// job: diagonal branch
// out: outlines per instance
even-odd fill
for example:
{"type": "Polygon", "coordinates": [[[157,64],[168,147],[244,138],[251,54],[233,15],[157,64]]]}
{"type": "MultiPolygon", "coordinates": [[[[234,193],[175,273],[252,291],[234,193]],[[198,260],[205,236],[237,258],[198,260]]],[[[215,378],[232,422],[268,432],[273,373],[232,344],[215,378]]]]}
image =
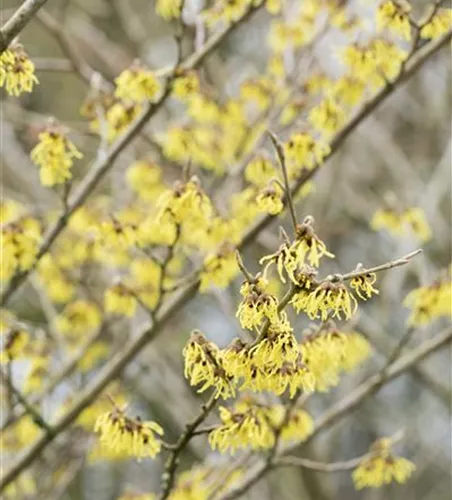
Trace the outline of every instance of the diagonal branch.
{"type": "Polygon", "coordinates": [[[13,40],[25,27],[42,6],[43,7],[48,0],[26,0],[17,10],[13,15],[4,25],[0,30],[0,54],[2,54],[8,47],[13,40]]]}

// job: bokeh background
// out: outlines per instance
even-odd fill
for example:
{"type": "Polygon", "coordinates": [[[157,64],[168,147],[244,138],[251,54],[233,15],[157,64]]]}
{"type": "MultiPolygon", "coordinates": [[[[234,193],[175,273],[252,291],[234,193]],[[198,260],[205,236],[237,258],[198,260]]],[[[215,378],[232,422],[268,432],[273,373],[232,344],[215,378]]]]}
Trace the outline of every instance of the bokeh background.
{"type": "MultiPolygon", "coordinates": [[[[357,373],[346,376],[339,387],[310,399],[308,409],[314,414],[319,414],[384,364],[384,359],[405,331],[408,312],[401,304],[403,297],[415,286],[432,282],[449,263],[451,254],[450,214],[451,160],[451,51],[446,48],[429,60],[422,69],[372,114],[315,177],[315,191],[297,203],[298,216],[313,215],[319,235],[338,258],[325,264],[324,273],[353,269],[359,261],[369,267],[406,254],[421,245],[413,236],[395,238],[386,232],[374,232],[368,226],[374,212],[389,202],[401,206],[420,206],[425,212],[434,236],[424,247],[424,253],[408,265],[379,276],[380,297],[362,306],[353,326],[370,340],[374,347],[373,355],[357,373]]],[[[416,463],[417,470],[408,484],[356,492],[348,472],[326,474],[298,469],[280,469],[261,481],[244,498],[290,500],[364,499],[368,500],[391,499],[447,500],[451,498],[450,351],[447,347],[388,385],[304,449],[303,456],[322,461],[342,460],[363,454],[375,439],[404,429],[406,437],[396,449],[416,463]]],[[[36,169],[27,155],[35,143],[39,128],[51,114],[72,128],[75,143],[85,152],[86,160],[95,156],[98,141],[78,112],[88,90],[86,83],[74,74],[43,16],[32,21],[20,38],[36,65],[40,86],[19,100],[2,95],[1,130],[1,179],[3,196],[12,197],[45,213],[59,204],[53,192],[40,186],[36,169]]],[[[130,364],[121,380],[137,412],[164,424],[167,441],[176,438],[189,418],[197,414],[201,400],[183,378],[181,350],[192,328],[198,328],[222,347],[239,333],[235,315],[240,278],[227,290],[219,290],[197,297],[170,322],[163,333],[130,364]]],[[[174,28],[155,15],[152,0],[57,0],[49,2],[47,9],[89,65],[111,80],[138,57],[152,67],[168,66],[175,59],[174,28]]],[[[228,37],[221,47],[207,58],[200,75],[222,100],[237,93],[241,82],[264,71],[268,53],[265,42],[271,17],[260,11],[228,37]]],[[[116,499],[127,484],[139,491],[157,491],[162,470],[162,460],[92,464],[78,463],[62,491],[44,491],[35,498],[71,500],[116,499]]],[[[139,139],[121,155],[100,190],[111,194],[120,207],[129,195],[124,186],[124,170],[135,159],[149,153],[160,163],[169,182],[180,175],[180,170],[160,157],[157,147],[139,139]]],[[[257,271],[259,258],[279,247],[278,226],[289,222],[282,218],[269,226],[245,252],[244,260],[251,271],[257,271]]],[[[47,319],[35,290],[28,285],[13,301],[13,309],[27,320],[47,329],[47,319]]],[[[327,37],[314,51],[325,70],[334,75],[338,70],[338,50],[348,41],[336,33],[327,37]]],[[[139,315],[130,322],[122,320],[112,327],[112,349],[120,348],[122,335],[137,333],[146,319],[139,315]]],[[[83,376],[75,376],[46,402],[46,412],[51,413],[60,400],[87,383],[83,376]]],[[[193,440],[183,457],[181,471],[205,456],[207,445],[204,437],[193,440]]],[[[202,1],[190,1],[184,50],[189,51],[199,33],[193,21],[202,1]]],[[[157,136],[181,109],[166,106],[149,127],[149,134],[157,136]]],[[[37,469],[45,476],[62,452],[58,445],[47,451],[37,469]]],[[[408,347],[434,335],[443,326],[441,321],[417,331],[408,347]]],[[[3,0],[0,5],[3,22],[18,5],[19,1],[3,0]]],[[[369,16],[371,2],[355,2],[361,16],[369,16]]],[[[226,201],[240,186],[240,179],[220,196],[226,201]]],[[[209,463],[226,463],[229,459],[210,453],[209,463]]],[[[75,454],[78,443],[75,433],[68,446],[75,454]]],[[[294,319],[294,327],[300,331],[307,321],[294,319]]],[[[85,160],[76,175],[81,176],[89,162],[85,160]]],[[[211,174],[200,172],[207,184],[211,183],[211,174]]],[[[421,0],[413,8],[423,7],[421,0]]]]}

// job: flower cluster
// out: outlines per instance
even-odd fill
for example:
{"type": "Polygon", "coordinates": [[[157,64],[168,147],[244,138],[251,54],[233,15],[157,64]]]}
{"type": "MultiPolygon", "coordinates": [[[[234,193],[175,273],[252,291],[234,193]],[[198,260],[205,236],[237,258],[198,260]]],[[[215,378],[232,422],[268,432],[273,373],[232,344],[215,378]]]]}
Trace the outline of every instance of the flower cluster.
{"type": "Polygon", "coordinates": [[[402,211],[396,211],[389,209],[378,210],[374,215],[371,222],[371,227],[375,230],[386,229],[394,235],[405,235],[409,229],[420,241],[425,242],[429,241],[432,236],[431,230],[422,209],[417,207],[412,207],[402,211]]]}
{"type": "Polygon", "coordinates": [[[380,487],[395,481],[399,483],[405,483],[412,474],[415,469],[415,465],[410,461],[402,457],[398,457],[394,456],[391,450],[392,443],[390,438],[382,438],[372,445],[370,452],[370,456],[364,459],[354,471],[352,475],[357,490],[368,487],[380,487]]]}
{"type": "Polygon", "coordinates": [[[411,291],[404,300],[403,304],[411,309],[411,314],[408,321],[411,326],[422,326],[427,324],[437,318],[444,317],[451,317],[452,311],[452,282],[450,276],[446,275],[433,282],[431,285],[420,287],[411,291]]]}
{"type": "Polygon", "coordinates": [[[80,159],[82,155],[71,141],[67,137],[65,132],[62,127],[52,123],[44,131],[39,134],[39,142],[31,152],[31,160],[40,167],[40,178],[42,186],[52,186],[65,183],[72,178],[72,174],[71,169],[73,165],[74,159],[80,159]]]}
{"type": "Polygon", "coordinates": [[[159,81],[153,72],[144,67],[140,62],[136,61],[131,67],[123,71],[116,79],[116,89],[115,93],[116,97],[126,102],[136,103],[139,104],[148,101],[156,100],[160,91],[160,85],[159,81]]]}
{"type": "Polygon", "coordinates": [[[231,409],[220,407],[220,417],[222,424],[209,433],[209,444],[213,449],[217,449],[222,453],[228,452],[234,454],[236,450],[250,448],[254,450],[271,448],[275,443],[275,431],[282,426],[281,433],[281,439],[289,441],[294,440],[303,441],[311,434],[313,427],[312,419],[308,413],[300,409],[294,410],[286,421],[286,412],[284,406],[280,405],[268,406],[260,404],[248,399],[243,399],[235,404],[231,409]]]}
{"type": "Polygon", "coordinates": [[[39,82],[34,73],[36,68],[20,44],[17,43],[12,45],[0,55],[0,87],[5,87],[7,93],[14,96],[18,96],[24,92],[32,92],[35,84],[39,82]]]}
{"type": "Polygon", "coordinates": [[[161,451],[161,440],[157,437],[163,435],[163,430],[156,422],[150,421],[141,421],[141,418],[133,419],[127,417],[123,410],[116,408],[114,410],[100,415],[97,419],[93,430],[99,434],[100,443],[105,447],[110,449],[113,453],[125,458],[128,457],[134,457],[140,459],[148,457],[153,458],[161,451]]]}
{"type": "Polygon", "coordinates": [[[5,282],[9,281],[16,272],[24,271],[30,269],[34,263],[41,239],[41,225],[39,221],[31,217],[23,217],[1,227],[1,255],[2,257],[0,265],[0,281],[5,282]]]}
{"type": "Polygon", "coordinates": [[[266,263],[264,274],[271,264],[276,264],[279,276],[282,282],[286,283],[285,273],[293,283],[297,284],[296,272],[308,261],[311,266],[318,267],[322,257],[326,256],[331,258],[335,256],[327,250],[325,245],[319,238],[314,231],[312,217],[308,216],[303,223],[297,226],[295,242],[291,243],[286,241],[278,250],[276,253],[263,257],[260,261],[261,264],[266,263]]]}
{"type": "Polygon", "coordinates": [[[223,354],[214,343],[208,342],[202,333],[198,332],[194,332],[184,349],[183,354],[185,362],[185,376],[193,386],[203,384],[198,392],[202,392],[212,386],[216,388],[216,397],[220,397],[227,398],[235,395],[235,385],[230,374],[223,368],[223,354]]]}

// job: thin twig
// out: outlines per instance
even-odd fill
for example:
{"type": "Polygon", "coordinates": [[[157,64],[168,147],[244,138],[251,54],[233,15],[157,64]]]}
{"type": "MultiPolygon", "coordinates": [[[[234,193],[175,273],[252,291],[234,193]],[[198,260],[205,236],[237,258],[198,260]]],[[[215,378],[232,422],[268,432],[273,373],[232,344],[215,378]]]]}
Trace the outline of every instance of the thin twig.
{"type": "Polygon", "coordinates": [[[179,461],[179,457],[191,439],[195,434],[197,428],[207,417],[210,412],[214,407],[217,401],[214,392],[206,404],[202,405],[202,411],[193,421],[186,425],[185,431],[182,433],[170,454],[164,468],[164,472],[162,475],[162,491],[158,499],[161,500],[166,500],[169,496],[174,486],[176,472],[179,461]]]}
{"type": "Polygon", "coordinates": [[[297,218],[295,209],[292,197],[292,195],[287,169],[283,145],[276,135],[271,131],[267,131],[277,155],[278,159],[283,175],[285,187],[285,194],[295,234],[296,234],[297,230],[297,218]]]}
{"type": "Polygon", "coordinates": [[[46,422],[39,412],[29,403],[27,399],[14,385],[11,379],[0,368],[0,377],[6,385],[9,390],[32,417],[34,422],[40,427],[48,434],[53,434],[53,430],[50,425],[46,422]]]}

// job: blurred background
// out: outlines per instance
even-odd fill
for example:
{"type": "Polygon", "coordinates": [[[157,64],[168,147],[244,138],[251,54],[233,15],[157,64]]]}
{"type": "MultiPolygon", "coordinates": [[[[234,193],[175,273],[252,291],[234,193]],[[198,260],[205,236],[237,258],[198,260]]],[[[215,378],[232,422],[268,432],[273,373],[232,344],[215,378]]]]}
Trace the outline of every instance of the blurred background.
{"type": "MultiPolygon", "coordinates": [[[[430,59],[420,71],[385,101],[356,131],[316,175],[313,192],[296,203],[300,219],[309,214],[315,217],[317,232],[337,258],[324,264],[323,273],[353,270],[358,262],[370,267],[401,256],[422,246],[425,252],[412,263],[379,276],[380,296],[361,307],[351,326],[365,335],[373,345],[373,355],[357,373],[345,376],[341,384],[328,393],[314,395],[306,408],[317,416],[381,366],[390,351],[404,333],[409,312],[400,302],[412,288],[432,282],[450,263],[451,249],[450,217],[451,159],[451,51],[446,48],[430,59]],[[399,207],[417,206],[424,210],[434,237],[424,245],[411,235],[395,237],[385,231],[375,232],[369,227],[373,214],[389,202],[399,207]]],[[[28,155],[47,116],[55,116],[72,130],[74,141],[86,156],[75,176],[81,176],[98,149],[98,138],[90,133],[87,121],[80,116],[80,108],[88,92],[88,83],[74,73],[57,40],[60,32],[68,36],[87,65],[111,81],[137,57],[154,69],[168,65],[175,61],[174,27],[155,15],[153,0],[55,0],[21,33],[20,40],[35,63],[40,83],[32,93],[15,100],[2,93],[1,136],[1,174],[2,194],[45,213],[59,205],[54,192],[39,185],[38,172],[28,155]]],[[[404,429],[406,437],[395,449],[416,464],[416,473],[406,484],[355,492],[349,471],[327,474],[299,469],[282,469],[269,475],[244,496],[249,499],[308,500],[347,499],[385,500],[392,499],[447,500],[451,498],[451,377],[450,348],[445,348],[386,386],[346,418],[313,440],[301,455],[327,463],[363,455],[374,440],[404,429]]],[[[168,442],[177,438],[186,422],[198,413],[201,399],[184,379],[181,351],[193,327],[201,330],[220,346],[226,346],[241,328],[234,316],[239,299],[240,277],[229,289],[198,296],[172,320],[163,333],[128,366],[120,381],[137,414],[164,425],[168,442]]],[[[269,52],[265,42],[272,17],[262,10],[237,29],[204,62],[200,76],[220,102],[238,93],[242,81],[259,76],[265,69],[269,52]]],[[[137,492],[158,491],[163,460],[136,462],[94,462],[76,459],[62,487],[45,489],[30,498],[59,498],[63,500],[116,499],[127,485],[137,492]]],[[[162,157],[158,145],[138,140],[122,154],[100,189],[121,206],[128,195],[124,185],[124,171],[133,160],[149,154],[161,165],[168,183],[181,176],[182,169],[162,157]]],[[[273,222],[243,254],[249,270],[256,273],[259,259],[279,248],[278,226],[289,226],[285,218],[273,222]]],[[[20,317],[45,330],[49,326],[40,298],[30,285],[14,298],[11,307],[20,317]]],[[[334,76],[338,70],[338,50],[349,42],[345,36],[333,31],[313,51],[323,70],[334,76]]],[[[81,441],[75,428],[69,444],[60,442],[48,450],[36,469],[44,479],[58,461],[65,445],[65,456],[76,456],[81,441]]],[[[195,22],[203,1],[187,0],[185,18],[187,26],[183,48],[187,54],[202,35],[195,22]]],[[[44,405],[45,412],[52,413],[59,402],[85,385],[91,374],[72,376],[44,405]]],[[[113,325],[111,335],[112,350],[119,348],[124,331],[133,336],[147,320],[140,313],[130,321],[122,319],[113,325]]],[[[181,471],[189,469],[206,455],[207,445],[205,436],[193,440],[182,458],[181,471]]],[[[149,133],[156,138],[182,110],[167,105],[149,125],[149,133]]],[[[408,347],[434,335],[445,326],[440,320],[416,331],[408,347]]],[[[350,7],[371,24],[372,2],[350,2],[350,7]]],[[[21,1],[3,0],[1,4],[2,24],[21,1]]],[[[210,452],[207,463],[224,465],[232,459],[210,452]]],[[[220,194],[226,200],[242,186],[240,178],[220,194]]],[[[296,332],[308,325],[304,318],[291,318],[296,332]]],[[[212,173],[198,172],[207,185],[212,185],[212,173]]],[[[426,3],[420,0],[413,6],[416,13],[426,3]]],[[[214,414],[207,423],[217,422],[214,414]]]]}

